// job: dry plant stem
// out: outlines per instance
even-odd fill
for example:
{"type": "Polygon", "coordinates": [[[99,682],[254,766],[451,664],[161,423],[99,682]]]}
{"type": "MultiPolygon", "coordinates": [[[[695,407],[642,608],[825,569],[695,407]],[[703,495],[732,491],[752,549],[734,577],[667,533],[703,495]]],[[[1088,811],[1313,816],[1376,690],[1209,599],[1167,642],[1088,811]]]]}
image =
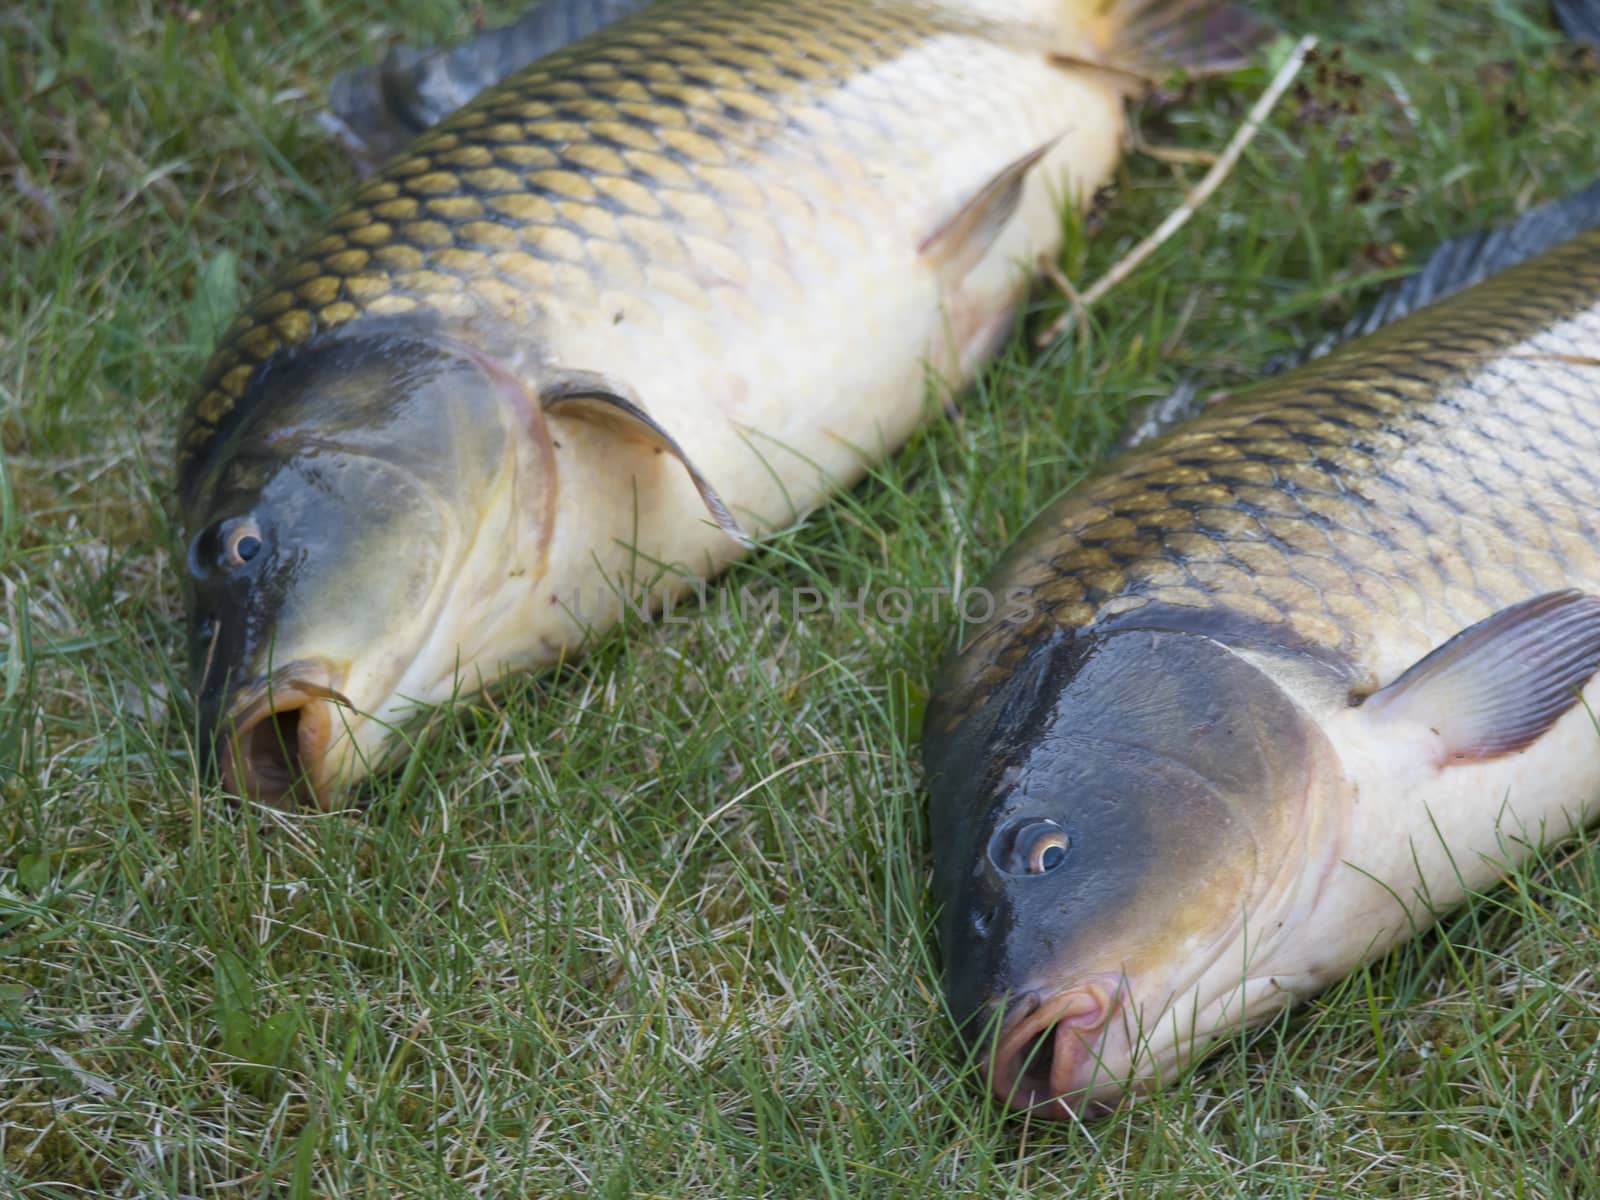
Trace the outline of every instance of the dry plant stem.
{"type": "Polygon", "coordinates": [[[1145,145],[1140,148],[1141,153],[1158,161],[1170,164],[1210,166],[1217,161],[1218,155],[1209,151],[1179,147],[1170,147],[1155,145],[1145,145]]]}
{"type": "Polygon", "coordinates": [[[1152,144],[1139,139],[1133,144],[1136,152],[1159,162],[1183,165],[1211,166],[1218,161],[1219,155],[1215,152],[1193,148],[1152,144]]]}
{"type": "MultiPolygon", "coordinates": [[[[1044,275],[1060,290],[1069,303],[1068,315],[1076,318],[1082,349],[1086,350],[1090,331],[1087,319],[1087,311],[1082,296],[1054,258],[1048,255],[1040,256],[1039,266],[1044,275]]],[[[1040,341],[1041,347],[1054,339],[1053,337],[1040,341]]],[[[1064,321],[1057,321],[1057,325],[1064,325],[1064,321]]]]}
{"type": "Polygon", "coordinates": [[[1315,36],[1307,35],[1300,40],[1269,86],[1249,112],[1244,122],[1211,168],[1182,204],[1165,219],[1162,224],[1077,298],[1076,303],[1037,338],[1037,346],[1044,347],[1055,341],[1079,313],[1085,311],[1139,267],[1148,257],[1185,224],[1231,172],[1244,150],[1298,73],[1307,54],[1318,43],[1315,36]]]}

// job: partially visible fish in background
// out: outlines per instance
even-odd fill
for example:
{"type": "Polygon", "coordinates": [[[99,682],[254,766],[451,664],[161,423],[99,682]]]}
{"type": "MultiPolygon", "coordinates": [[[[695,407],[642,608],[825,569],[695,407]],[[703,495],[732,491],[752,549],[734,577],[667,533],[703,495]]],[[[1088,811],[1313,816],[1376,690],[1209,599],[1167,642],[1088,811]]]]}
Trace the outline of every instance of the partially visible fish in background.
{"type": "Polygon", "coordinates": [[[231,789],[271,804],[332,803],[404,746],[397,730],[420,708],[571,657],[635,600],[658,603],[729,566],[761,534],[789,523],[897,447],[930,412],[928,376],[959,388],[1004,338],[1038,256],[1059,250],[1062,205],[1084,203],[1114,169],[1126,134],[1125,100],[1155,77],[1241,66],[1269,28],[1222,0],[662,0],[545,56],[477,96],[393,158],[266,287],[224,336],[179,436],[178,495],[189,546],[191,656],[203,732],[231,789]]]}
{"type": "Polygon", "coordinates": [[[1565,33],[1575,41],[1594,50],[1600,50],[1600,0],[1551,0],[1550,7],[1554,17],[1565,33]]]}
{"type": "Polygon", "coordinates": [[[1600,184],[1490,234],[1451,242],[1353,328],[1367,333],[1232,397],[1112,462],[1037,517],[986,582],[1008,604],[952,655],[930,701],[924,737],[946,994],[1001,1100],[1056,1119],[1096,1113],[1169,1080],[1231,1032],[1264,1021],[1379,956],[1544,843],[1570,835],[1600,814],[1600,736],[1590,715],[1600,663],[1600,184]]]}

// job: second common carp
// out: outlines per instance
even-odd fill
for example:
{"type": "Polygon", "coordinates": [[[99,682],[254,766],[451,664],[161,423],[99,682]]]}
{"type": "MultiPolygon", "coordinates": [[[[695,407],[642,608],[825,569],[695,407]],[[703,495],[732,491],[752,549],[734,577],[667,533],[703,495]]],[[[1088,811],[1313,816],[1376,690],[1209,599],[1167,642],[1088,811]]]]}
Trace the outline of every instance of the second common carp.
{"type": "Polygon", "coordinates": [[[1199,417],[1111,462],[1040,515],[987,581],[1003,608],[954,654],[929,706],[925,741],[947,995],[1003,1101],[1048,1117],[1092,1113],[1170,1078],[1232,1031],[1265,1020],[1376,958],[1548,841],[1570,835],[1600,814],[1600,733],[1593,718],[1600,658],[1600,185],[1494,234],[1455,242],[1375,311],[1376,331],[1218,402],[1199,417]]]}
{"type": "Polygon", "coordinates": [[[389,161],[273,279],[226,334],[179,436],[178,495],[189,545],[191,652],[203,731],[219,739],[221,772],[233,789],[270,803],[334,802],[344,788],[393,756],[397,728],[419,707],[570,656],[623,611],[623,588],[662,599],[734,562],[752,538],[790,522],[901,443],[928,412],[928,376],[962,385],[1006,333],[1036,257],[1059,250],[1063,204],[1084,202],[1108,177],[1124,144],[1126,96],[1170,71],[1237,67],[1266,27],[1217,0],[662,0],[544,57],[480,94],[389,161]]]}

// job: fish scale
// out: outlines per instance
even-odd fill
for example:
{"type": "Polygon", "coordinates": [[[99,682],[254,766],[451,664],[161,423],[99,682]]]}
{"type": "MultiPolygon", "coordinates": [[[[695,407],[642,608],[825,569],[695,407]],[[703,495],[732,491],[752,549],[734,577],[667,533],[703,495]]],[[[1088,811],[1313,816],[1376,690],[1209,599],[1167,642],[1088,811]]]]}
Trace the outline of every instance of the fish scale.
{"type": "Polygon", "coordinates": [[[1600,234],[1588,233],[1538,262],[1512,269],[1474,291],[1335,351],[1299,371],[1251,388],[1145,450],[1114,463],[1036,519],[994,570],[988,586],[1013,597],[1011,610],[972,634],[951,691],[966,699],[945,714],[951,728],[1025,657],[1050,628],[1077,634],[1207,617],[1257,626],[1257,632],[1344,665],[1353,680],[1371,680],[1385,667],[1526,594],[1600,580],[1600,418],[1596,411],[1593,355],[1600,339],[1600,234]]]}
{"type": "Polygon", "coordinates": [[[424,314],[461,322],[485,311],[516,320],[533,296],[559,296],[569,306],[644,282],[695,301],[711,286],[749,275],[741,254],[758,253],[778,272],[797,249],[795,235],[860,201],[853,188],[870,185],[862,153],[894,132],[879,108],[889,98],[872,85],[846,96],[837,87],[940,31],[970,31],[974,23],[938,6],[907,4],[872,6],[828,0],[758,3],[697,2],[691,21],[661,6],[603,31],[581,45],[535,63],[421,137],[355,194],[322,235],[228,328],[207,370],[179,447],[180,488],[184,491],[264,362],[356,317],[424,314]],[[773,162],[767,186],[732,165],[765,152],[773,162]],[[770,144],[788,129],[812,134],[770,144]]]}

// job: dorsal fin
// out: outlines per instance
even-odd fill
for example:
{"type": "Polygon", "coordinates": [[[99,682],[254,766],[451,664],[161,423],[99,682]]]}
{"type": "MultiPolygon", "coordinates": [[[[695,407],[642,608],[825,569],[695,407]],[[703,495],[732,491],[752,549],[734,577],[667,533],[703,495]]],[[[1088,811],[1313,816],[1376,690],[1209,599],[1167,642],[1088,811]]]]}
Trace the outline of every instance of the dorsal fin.
{"type": "MultiPolygon", "coordinates": [[[[1346,342],[1371,333],[1406,316],[1542,254],[1579,235],[1600,226],[1600,180],[1568,196],[1540,205],[1498,226],[1453,238],[1435,247],[1416,272],[1390,286],[1377,300],[1339,329],[1307,347],[1270,358],[1259,371],[1262,378],[1278,374],[1323,356],[1346,342]]],[[[1204,411],[1214,393],[1195,380],[1186,378],[1168,393],[1135,409],[1113,447],[1122,452],[1162,435],[1204,411]]]]}
{"type": "Polygon", "coordinates": [[[1328,339],[1322,340],[1306,358],[1317,357],[1341,343],[1374,331],[1420,309],[1551,250],[1558,245],[1600,225],[1600,180],[1569,196],[1540,205],[1499,226],[1450,239],[1432,250],[1418,271],[1392,285],[1376,302],[1328,339]]]}

